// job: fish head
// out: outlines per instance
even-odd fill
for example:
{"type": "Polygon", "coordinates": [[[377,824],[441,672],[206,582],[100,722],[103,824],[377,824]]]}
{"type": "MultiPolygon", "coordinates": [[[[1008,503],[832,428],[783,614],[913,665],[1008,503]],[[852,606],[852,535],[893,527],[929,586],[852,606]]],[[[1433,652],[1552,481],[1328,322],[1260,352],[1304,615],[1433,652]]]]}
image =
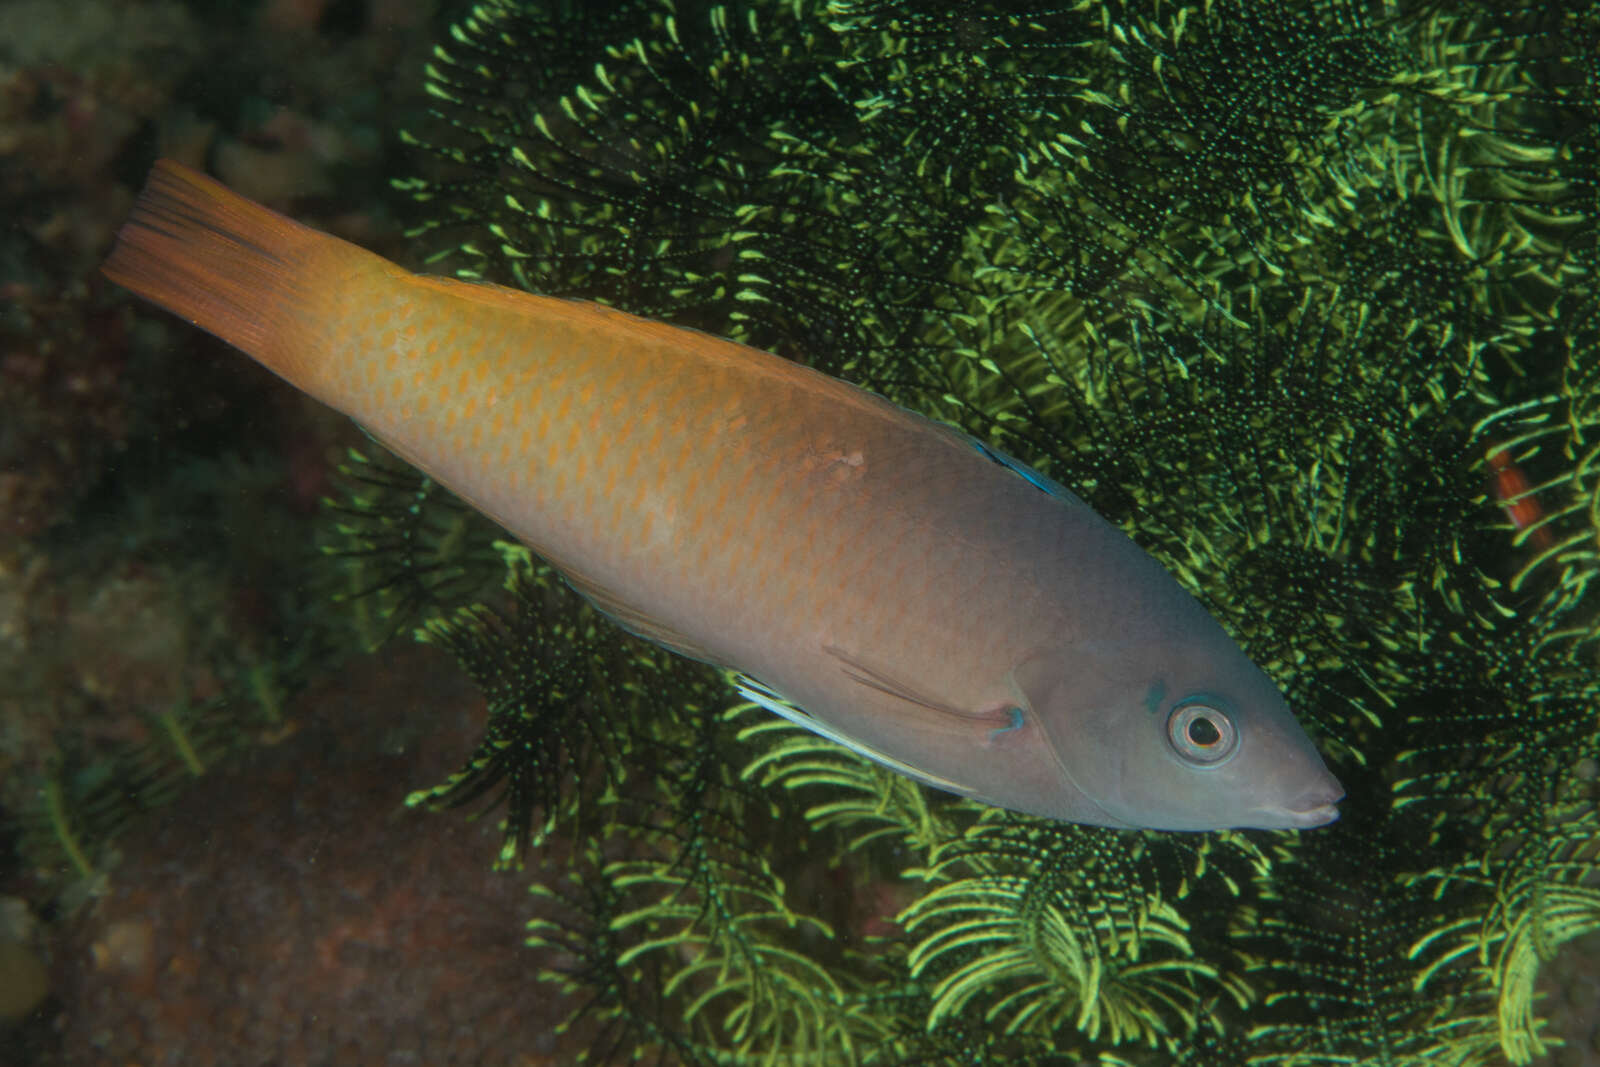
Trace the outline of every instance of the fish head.
{"type": "Polygon", "coordinates": [[[1094,641],[1034,654],[1012,672],[1017,694],[1041,725],[1067,783],[1106,814],[1106,825],[1193,831],[1233,828],[1311,828],[1335,821],[1344,792],[1273,682],[1217,627],[1189,644],[1164,641],[1159,648],[1094,641]]]}

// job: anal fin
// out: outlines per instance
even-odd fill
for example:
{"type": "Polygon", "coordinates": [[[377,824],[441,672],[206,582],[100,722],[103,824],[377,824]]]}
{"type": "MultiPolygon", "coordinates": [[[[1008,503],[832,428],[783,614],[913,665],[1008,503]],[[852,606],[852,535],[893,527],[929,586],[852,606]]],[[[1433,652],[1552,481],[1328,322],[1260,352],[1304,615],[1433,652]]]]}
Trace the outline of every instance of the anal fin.
{"type": "Polygon", "coordinates": [[[685,657],[709,663],[715,663],[713,657],[691,639],[630,604],[627,600],[607,587],[563,565],[558,560],[549,560],[569,585],[592,604],[599,611],[627,631],[685,657]]]}

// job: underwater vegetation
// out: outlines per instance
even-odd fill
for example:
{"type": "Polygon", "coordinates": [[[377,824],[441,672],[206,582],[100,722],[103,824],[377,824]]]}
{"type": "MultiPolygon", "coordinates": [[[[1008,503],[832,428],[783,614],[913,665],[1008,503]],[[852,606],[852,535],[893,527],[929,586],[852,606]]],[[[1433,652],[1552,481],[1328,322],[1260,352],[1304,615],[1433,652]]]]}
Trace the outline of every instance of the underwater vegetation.
{"type": "Polygon", "coordinates": [[[1596,311],[1600,16],[1592,6],[1094,3],[631,3],[603,15],[485,2],[455,26],[427,69],[439,121],[406,135],[450,164],[444,176],[401,182],[422,204],[438,270],[613,304],[800,358],[975,434],[1070,486],[1162,560],[1280,684],[1350,792],[1337,825],[1310,833],[1128,833],[1030,819],[924,790],[734,699],[716,671],[679,661],[607,625],[526,554],[506,548],[506,596],[478,604],[417,597],[427,639],[454,652],[490,699],[489,735],[460,774],[411,801],[439,806],[505,797],[503,864],[524,864],[555,911],[529,928],[551,981],[603,1025],[592,1056],[694,1063],[1523,1064],[1558,1045],[1535,982],[1567,942],[1600,928],[1595,799],[1600,795],[1600,648],[1592,583],[1600,563],[1600,363],[1596,311]],[[540,864],[540,842],[558,835],[578,843],[558,864],[540,864]]]}

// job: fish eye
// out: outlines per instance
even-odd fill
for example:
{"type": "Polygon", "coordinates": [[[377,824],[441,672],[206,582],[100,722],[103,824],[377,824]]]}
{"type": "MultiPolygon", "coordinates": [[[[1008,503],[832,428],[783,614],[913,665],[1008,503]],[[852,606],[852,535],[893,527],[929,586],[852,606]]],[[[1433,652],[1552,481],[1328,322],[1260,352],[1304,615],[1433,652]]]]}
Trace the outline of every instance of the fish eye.
{"type": "Polygon", "coordinates": [[[1203,699],[1184,702],[1176,706],[1169,717],[1167,728],[1169,741],[1179,756],[1189,763],[1205,767],[1214,766],[1224,761],[1234,753],[1238,746],[1238,732],[1231,717],[1208,701],[1203,699]]]}

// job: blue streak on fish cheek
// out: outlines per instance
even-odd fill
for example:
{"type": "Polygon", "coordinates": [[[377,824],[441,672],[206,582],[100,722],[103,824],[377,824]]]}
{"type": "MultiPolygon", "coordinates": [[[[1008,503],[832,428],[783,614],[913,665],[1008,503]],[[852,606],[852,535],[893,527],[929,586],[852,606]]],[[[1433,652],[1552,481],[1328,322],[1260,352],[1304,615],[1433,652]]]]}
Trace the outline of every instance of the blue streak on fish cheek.
{"type": "Polygon", "coordinates": [[[1165,703],[1166,686],[1163,680],[1157,679],[1151,685],[1147,691],[1144,701],[1145,710],[1153,717],[1164,709],[1165,703]]]}
{"type": "Polygon", "coordinates": [[[1001,735],[1020,730],[1024,724],[1024,718],[1022,708],[1015,706],[1005,709],[1009,716],[1008,725],[991,730],[988,735],[988,743],[995,743],[1001,735]]]}

